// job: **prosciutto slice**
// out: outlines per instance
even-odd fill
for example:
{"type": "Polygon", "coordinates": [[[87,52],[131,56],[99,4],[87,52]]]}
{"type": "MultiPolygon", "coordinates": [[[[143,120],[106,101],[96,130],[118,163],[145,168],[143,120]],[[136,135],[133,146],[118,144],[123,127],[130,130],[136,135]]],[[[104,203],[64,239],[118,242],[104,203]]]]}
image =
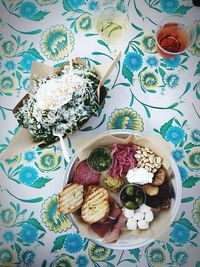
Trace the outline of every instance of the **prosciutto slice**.
{"type": "Polygon", "coordinates": [[[121,209],[115,200],[111,197],[109,197],[110,208],[109,217],[110,220],[115,221],[120,215],[122,213],[121,209]]]}
{"type": "Polygon", "coordinates": [[[98,235],[101,237],[103,237],[109,232],[111,227],[115,224],[117,219],[121,214],[122,213],[121,209],[115,200],[111,197],[109,199],[110,209],[109,216],[107,220],[103,223],[95,223],[91,225],[91,229],[98,235]]]}
{"type": "Polygon", "coordinates": [[[127,219],[122,212],[120,216],[119,216],[117,221],[115,225],[114,226],[112,231],[106,235],[104,241],[107,243],[112,243],[118,240],[121,232],[121,229],[124,227],[127,220],[127,219]]]}

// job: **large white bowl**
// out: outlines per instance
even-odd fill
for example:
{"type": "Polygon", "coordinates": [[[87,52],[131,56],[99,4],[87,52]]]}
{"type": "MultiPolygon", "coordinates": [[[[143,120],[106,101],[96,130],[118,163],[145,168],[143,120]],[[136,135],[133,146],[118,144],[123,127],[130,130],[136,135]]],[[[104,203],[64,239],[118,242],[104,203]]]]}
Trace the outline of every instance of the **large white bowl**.
{"type": "MultiPolygon", "coordinates": [[[[99,245],[104,247],[113,249],[126,250],[138,248],[148,244],[156,240],[160,233],[157,233],[159,234],[153,237],[155,238],[143,238],[132,236],[127,240],[120,240],[120,237],[117,242],[110,244],[102,242],[102,239],[89,239],[93,242],[99,245]]],[[[172,177],[172,182],[175,194],[175,197],[171,200],[172,210],[171,219],[171,223],[173,222],[176,216],[181,202],[182,186],[180,174],[176,164],[172,157],[171,159],[172,177]]],[[[136,136],[141,136],[142,134],[134,131],[128,130],[118,129],[120,130],[110,130],[99,135],[99,137],[101,137],[107,135],[111,135],[122,138],[126,138],[128,135],[132,134],[136,136]]],[[[74,169],[74,164],[77,160],[77,156],[75,154],[71,159],[67,167],[64,180],[64,185],[67,184],[70,180],[72,176],[74,169]]],[[[78,228],[76,224],[76,218],[75,218],[72,213],[69,217],[76,228],[78,229],[78,228]]],[[[165,226],[163,226],[163,235],[165,228],[165,226]]],[[[166,227],[167,231],[168,227],[166,227]]]]}

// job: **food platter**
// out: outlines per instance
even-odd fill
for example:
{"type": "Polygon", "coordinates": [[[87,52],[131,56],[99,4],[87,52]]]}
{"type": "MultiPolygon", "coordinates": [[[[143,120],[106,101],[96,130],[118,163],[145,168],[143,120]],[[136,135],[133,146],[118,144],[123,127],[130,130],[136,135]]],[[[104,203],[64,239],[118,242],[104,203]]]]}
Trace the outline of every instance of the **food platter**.
{"type": "MultiPolygon", "coordinates": [[[[169,224],[153,232],[155,233],[152,235],[147,236],[143,235],[130,235],[126,236],[122,236],[114,243],[107,243],[101,238],[95,235],[89,236],[90,240],[101,246],[114,249],[121,249],[126,250],[138,248],[142,246],[146,245],[158,239],[164,239],[167,232],[169,228],[169,224]]],[[[182,186],[181,181],[180,174],[176,165],[175,161],[170,157],[170,169],[171,167],[170,179],[171,179],[174,192],[174,196],[171,201],[170,223],[172,223],[174,220],[178,211],[181,202],[181,198],[182,186]]],[[[131,135],[140,137],[145,135],[134,131],[128,130],[124,130],[120,129],[118,130],[110,130],[103,133],[99,135],[99,139],[100,138],[108,136],[113,136],[119,138],[125,139],[131,135]]],[[[67,167],[64,177],[63,187],[71,181],[75,168],[77,160],[77,155],[75,154],[71,159],[67,167]]],[[[70,214],[69,217],[74,225],[80,232],[84,236],[83,234],[76,216],[74,214],[70,214]]],[[[88,235],[85,236],[88,237],[88,235]]]]}

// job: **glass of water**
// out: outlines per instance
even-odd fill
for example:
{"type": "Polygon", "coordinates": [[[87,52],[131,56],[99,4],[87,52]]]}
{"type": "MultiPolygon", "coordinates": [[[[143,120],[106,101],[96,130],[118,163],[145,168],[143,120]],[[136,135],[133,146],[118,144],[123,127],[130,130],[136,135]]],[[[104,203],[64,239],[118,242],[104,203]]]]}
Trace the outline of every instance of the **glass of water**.
{"type": "Polygon", "coordinates": [[[99,11],[94,14],[93,19],[94,25],[97,31],[100,35],[102,39],[106,41],[106,43],[111,44],[116,44],[123,40],[123,38],[127,30],[128,25],[128,20],[126,14],[122,13],[121,11],[117,10],[117,8],[113,6],[104,6],[106,7],[102,7],[99,11]]]}

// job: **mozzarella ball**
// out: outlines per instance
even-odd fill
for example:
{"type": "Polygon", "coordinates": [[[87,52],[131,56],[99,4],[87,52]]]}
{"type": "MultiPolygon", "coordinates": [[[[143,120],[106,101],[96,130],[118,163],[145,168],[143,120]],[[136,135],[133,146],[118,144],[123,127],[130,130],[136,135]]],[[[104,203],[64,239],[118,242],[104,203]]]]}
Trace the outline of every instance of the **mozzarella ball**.
{"type": "Polygon", "coordinates": [[[153,221],[154,217],[153,212],[151,210],[145,213],[145,219],[148,223],[149,222],[153,221]]]}
{"type": "Polygon", "coordinates": [[[139,220],[137,224],[139,229],[144,230],[149,228],[149,222],[148,222],[145,220],[139,220]]]}
{"type": "Polygon", "coordinates": [[[137,221],[132,218],[129,218],[127,221],[126,225],[129,230],[136,230],[137,226],[137,221]]]}

